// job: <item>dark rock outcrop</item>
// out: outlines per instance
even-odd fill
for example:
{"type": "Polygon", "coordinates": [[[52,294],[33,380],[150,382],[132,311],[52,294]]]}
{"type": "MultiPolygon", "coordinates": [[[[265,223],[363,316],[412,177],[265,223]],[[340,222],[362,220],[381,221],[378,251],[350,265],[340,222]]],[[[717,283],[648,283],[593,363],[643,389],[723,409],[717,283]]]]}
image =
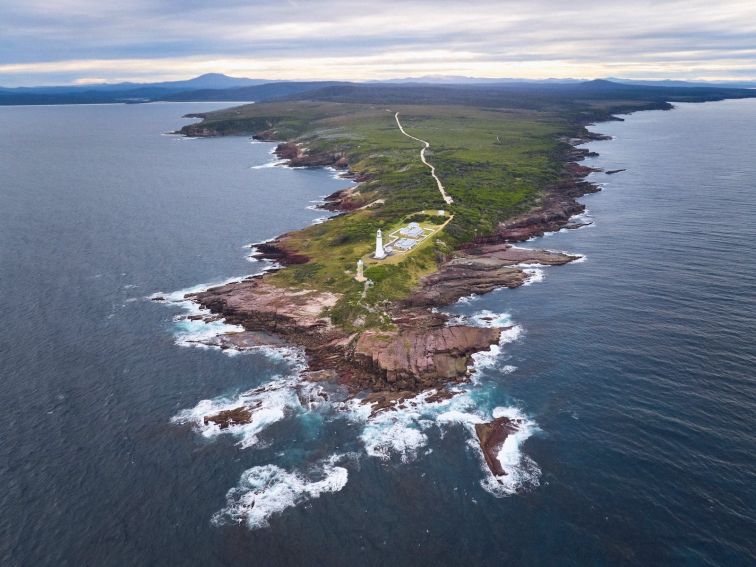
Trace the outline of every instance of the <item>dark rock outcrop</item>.
{"type": "Polygon", "coordinates": [[[497,476],[503,476],[507,474],[503,468],[498,458],[498,453],[504,443],[509,435],[517,431],[518,425],[516,422],[506,417],[499,417],[490,422],[476,424],[475,428],[486,463],[493,474],[497,476]]]}
{"type": "Polygon", "coordinates": [[[472,353],[487,349],[498,342],[501,329],[446,325],[447,316],[427,311],[397,310],[394,331],[366,331],[359,334],[349,334],[332,324],[325,313],[337,303],[339,295],[327,292],[281,288],[267,283],[262,277],[209,289],[189,297],[214,313],[222,315],[229,323],[242,325],[246,333],[232,334],[224,341],[235,341],[242,349],[246,342],[256,340],[260,331],[270,333],[304,349],[314,379],[335,378],[354,392],[367,388],[377,391],[420,390],[463,379],[467,375],[472,353]]]}
{"type": "Polygon", "coordinates": [[[276,147],[275,153],[278,158],[288,160],[289,167],[315,167],[330,166],[339,169],[348,169],[348,162],[346,156],[341,152],[311,152],[302,148],[301,146],[293,142],[283,142],[276,147]]]}
{"type": "Polygon", "coordinates": [[[346,212],[357,209],[364,205],[365,201],[363,196],[360,192],[357,187],[351,187],[337,191],[326,197],[320,207],[325,210],[346,212]]]}
{"type": "Polygon", "coordinates": [[[245,424],[250,422],[255,409],[260,406],[259,402],[253,406],[241,406],[231,409],[222,411],[217,414],[209,416],[205,416],[203,420],[205,424],[214,423],[218,425],[221,429],[225,429],[233,425],[245,424]]]}

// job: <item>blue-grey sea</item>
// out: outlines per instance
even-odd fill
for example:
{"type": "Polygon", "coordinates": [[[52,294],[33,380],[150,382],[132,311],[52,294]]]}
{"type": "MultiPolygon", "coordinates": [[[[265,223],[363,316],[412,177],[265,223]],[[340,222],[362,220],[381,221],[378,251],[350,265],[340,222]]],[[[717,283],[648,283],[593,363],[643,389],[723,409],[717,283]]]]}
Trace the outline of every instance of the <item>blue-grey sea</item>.
{"type": "Polygon", "coordinates": [[[311,205],[349,182],[326,170],[273,167],[272,145],[243,138],[187,139],[165,134],[188,122],[182,115],[227,106],[221,103],[24,107],[0,107],[0,561],[7,566],[240,565],[756,565],[756,100],[677,105],[674,111],[643,112],[592,127],[614,139],[589,144],[600,156],[584,163],[624,173],[590,175],[604,190],[586,197],[588,227],[552,234],[525,244],[584,255],[583,261],[561,267],[530,266],[530,285],[465,299],[448,310],[462,321],[513,325],[497,348],[476,358],[471,382],[450,401],[433,404],[419,398],[406,408],[371,420],[361,409],[337,401],[309,403],[298,386],[301,356],[284,348],[232,355],[194,343],[226,327],[187,319],[197,308],[180,300],[185,291],[258,272],[267,265],[249,260],[249,245],[327,217],[311,205]],[[474,423],[500,415],[518,417],[524,424],[498,455],[509,474],[503,485],[490,478],[474,439],[474,423]],[[251,400],[262,405],[254,423],[221,431],[203,423],[204,415],[251,400]]]}

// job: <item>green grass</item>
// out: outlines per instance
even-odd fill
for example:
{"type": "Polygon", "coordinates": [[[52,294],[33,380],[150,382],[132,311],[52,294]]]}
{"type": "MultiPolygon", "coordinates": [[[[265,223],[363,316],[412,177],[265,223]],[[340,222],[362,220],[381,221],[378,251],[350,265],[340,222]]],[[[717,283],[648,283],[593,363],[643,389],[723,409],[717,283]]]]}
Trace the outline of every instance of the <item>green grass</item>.
{"type": "Polygon", "coordinates": [[[435,271],[441,259],[456,247],[478,236],[491,233],[499,222],[533,206],[543,188],[558,178],[562,165],[561,156],[565,146],[558,138],[575,133],[575,126],[554,113],[519,110],[486,109],[458,106],[367,105],[334,103],[288,102],[249,105],[208,114],[203,124],[224,134],[256,132],[273,128],[278,138],[300,142],[312,151],[344,152],[353,171],[372,174],[372,179],[359,185],[362,202],[384,199],[384,204],[335,217],[330,221],[288,234],[282,242],[288,250],[310,257],[309,263],[291,266],[273,275],[270,280],[280,285],[321,289],[343,293],[343,299],[330,311],[334,322],[347,328],[382,327],[389,325],[384,309],[392,302],[407,297],[422,276],[435,271]],[[443,231],[426,240],[398,263],[366,266],[366,274],[375,284],[365,291],[364,286],[353,279],[356,259],[372,253],[376,229],[389,230],[404,222],[422,217],[422,211],[444,209],[455,216],[443,231]],[[393,118],[397,110],[406,132],[430,142],[431,148],[425,153],[455,202],[451,206],[444,204],[427,167],[419,159],[421,144],[402,135],[393,118]]]}

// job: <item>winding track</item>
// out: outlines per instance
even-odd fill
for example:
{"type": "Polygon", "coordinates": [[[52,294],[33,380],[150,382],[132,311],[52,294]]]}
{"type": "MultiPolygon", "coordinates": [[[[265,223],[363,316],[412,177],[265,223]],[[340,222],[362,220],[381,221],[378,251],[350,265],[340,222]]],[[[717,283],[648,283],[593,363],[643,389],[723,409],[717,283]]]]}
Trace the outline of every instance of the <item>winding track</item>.
{"type": "Polygon", "coordinates": [[[399,119],[399,112],[395,112],[395,118],[396,122],[401,132],[407,137],[422,143],[425,145],[420,152],[420,158],[423,164],[430,168],[431,173],[437,184],[439,192],[441,193],[442,197],[447,204],[451,204],[454,202],[451,196],[447,194],[441,181],[436,174],[434,166],[427,161],[425,157],[425,152],[430,146],[429,142],[408,134],[404,129],[399,119]]]}

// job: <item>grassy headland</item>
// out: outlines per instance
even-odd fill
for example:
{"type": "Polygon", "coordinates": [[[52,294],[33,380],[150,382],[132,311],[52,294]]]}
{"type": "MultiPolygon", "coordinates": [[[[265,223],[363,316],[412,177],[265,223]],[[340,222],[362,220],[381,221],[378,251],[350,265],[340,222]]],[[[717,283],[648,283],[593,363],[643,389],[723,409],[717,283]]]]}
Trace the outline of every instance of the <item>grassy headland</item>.
{"type": "Polygon", "coordinates": [[[279,284],[336,291],[345,295],[331,314],[335,323],[347,326],[360,317],[368,327],[385,322],[380,303],[405,298],[423,275],[435,271],[437,264],[454,249],[479,235],[490,234],[499,222],[534,206],[540,189],[557,180],[563,165],[560,157],[567,144],[559,139],[570,135],[575,128],[554,113],[525,110],[487,109],[460,106],[362,105],[322,102],[280,102],[245,106],[209,114],[201,125],[224,134],[274,130],[276,138],[295,141],[313,153],[343,153],[351,170],[369,178],[359,184],[356,199],[368,206],[336,217],[327,222],[287,234],[281,244],[291,253],[307,256],[308,262],[290,266],[270,278],[279,284]],[[400,262],[367,266],[366,276],[375,283],[363,296],[364,286],[353,279],[356,259],[369,254],[374,247],[375,231],[413,220],[421,211],[445,209],[455,216],[445,229],[404,256],[400,262]],[[454,205],[445,205],[428,170],[419,160],[420,144],[400,134],[393,113],[399,112],[406,130],[432,144],[427,154],[454,200],[454,205]]]}
{"type": "MultiPolygon", "coordinates": [[[[292,265],[271,276],[268,281],[283,286],[334,291],[343,295],[330,314],[332,321],[348,330],[391,325],[387,310],[392,303],[408,296],[423,276],[431,273],[457,248],[494,232],[498,224],[537,206],[546,189],[559,181],[573,148],[568,139],[585,135],[585,124],[608,118],[614,113],[653,108],[669,108],[669,104],[647,92],[623,88],[616,90],[597,84],[598,92],[577,90],[575,95],[529,97],[525,94],[470,96],[461,104],[437,104],[458,101],[461,89],[449,89],[429,102],[411,88],[392,88],[376,100],[376,89],[364,89],[357,93],[325,89],[318,100],[293,100],[247,105],[202,115],[203,122],[185,128],[183,132],[209,135],[260,134],[279,140],[296,143],[309,154],[343,155],[351,171],[363,178],[349,198],[357,208],[323,223],[286,234],[279,246],[307,261],[292,265]],[[376,229],[395,229],[399,224],[415,219],[422,210],[444,209],[455,216],[447,226],[397,261],[367,264],[365,274],[374,284],[368,288],[354,280],[355,262],[373,251],[376,229]],[[393,113],[399,112],[406,132],[431,143],[427,156],[455,203],[445,205],[428,169],[419,161],[420,144],[400,134],[393,113]],[[417,99],[423,104],[408,104],[417,99]]],[[[697,100],[687,92],[682,99],[697,100]]]]}

